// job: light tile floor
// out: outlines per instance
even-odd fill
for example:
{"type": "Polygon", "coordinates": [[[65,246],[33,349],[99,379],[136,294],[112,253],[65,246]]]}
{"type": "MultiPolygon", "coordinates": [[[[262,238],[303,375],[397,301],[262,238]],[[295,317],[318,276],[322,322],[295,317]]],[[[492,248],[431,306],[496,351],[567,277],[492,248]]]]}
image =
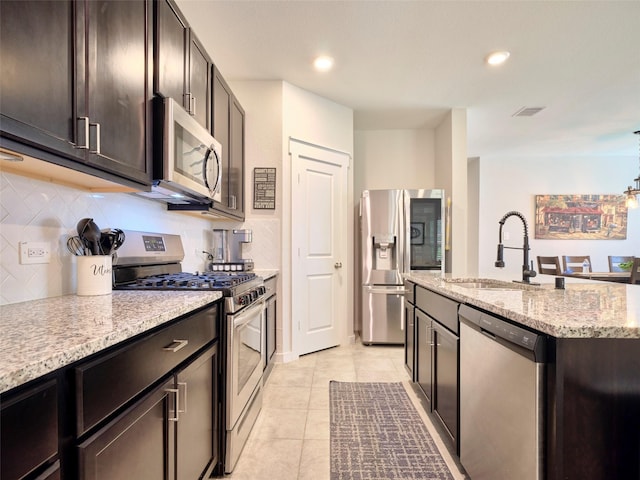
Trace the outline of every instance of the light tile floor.
{"type": "Polygon", "coordinates": [[[402,381],[450,468],[455,480],[466,479],[447,450],[409,383],[409,377],[404,367],[403,347],[377,346],[367,346],[357,343],[353,345],[337,347],[304,356],[292,363],[276,364],[264,390],[264,400],[263,407],[234,471],[226,477],[235,480],[328,480],[330,468],[329,460],[329,381],[392,382],[402,381]]]}

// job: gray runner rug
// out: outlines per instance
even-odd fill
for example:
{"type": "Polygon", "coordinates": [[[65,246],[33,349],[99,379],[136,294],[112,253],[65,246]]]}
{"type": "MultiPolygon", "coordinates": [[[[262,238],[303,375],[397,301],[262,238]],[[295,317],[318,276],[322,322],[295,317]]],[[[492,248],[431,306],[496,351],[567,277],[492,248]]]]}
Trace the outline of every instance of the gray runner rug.
{"type": "Polygon", "coordinates": [[[330,381],[330,434],[331,480],[389,480],[434,479],[453,480],[452,475],[422,420],[401,383],[359,383],[330,381]]]}

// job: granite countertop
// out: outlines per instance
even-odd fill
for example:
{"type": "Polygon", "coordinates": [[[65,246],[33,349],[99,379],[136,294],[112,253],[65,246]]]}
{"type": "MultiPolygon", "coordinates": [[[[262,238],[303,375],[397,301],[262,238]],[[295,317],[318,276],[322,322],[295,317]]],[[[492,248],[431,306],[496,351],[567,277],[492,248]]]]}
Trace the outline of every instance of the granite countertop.
{"type": "Polygon", "coordinates": [[[114,291],[111,295],[95,296],[84,296],[69,295],[0,306],[0,333],[2,341],[0,352],[0,393],[30,381],[153,328],[221,298],[221,292],[206,291],[190,292],[142,291],[114,291]]]}
{"type": "Polygon", "coordinates": [[[429,272],[413,271],[405,275],[406,279],[431,290],[466,304],[484,309],[546,334],[559,338],[640,338],[640,286],[609,282],[579,280],[575,281],[566,280],[565,289],[555,289],[553,276],[541,275],[535,279],[543,285],[531,286],[513,284],[513,289],[494,289],[470,288],[461,286],[461,282],[476,282],[488,279],[460,278],[452,278],[429,272]]]}
{"type": "Polygon", "coordinates": [[[256,269],[252,271],[258,276],[262,277],[265,281],[279,274],[279,270],[275,269],[256,269]]]}

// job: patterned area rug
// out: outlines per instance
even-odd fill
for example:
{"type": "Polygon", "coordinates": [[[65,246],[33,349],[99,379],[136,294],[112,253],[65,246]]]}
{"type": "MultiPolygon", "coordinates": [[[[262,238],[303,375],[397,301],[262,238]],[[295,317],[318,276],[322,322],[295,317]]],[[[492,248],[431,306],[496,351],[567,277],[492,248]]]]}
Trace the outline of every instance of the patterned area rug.
{"type": "Polygon", "coordinates": [[[359,383],[330,381],[330,416],[331,480],[389,480],[434,479],[453,480],[452,475],[436,447],[432,438],[401,383],[359,383]]]}

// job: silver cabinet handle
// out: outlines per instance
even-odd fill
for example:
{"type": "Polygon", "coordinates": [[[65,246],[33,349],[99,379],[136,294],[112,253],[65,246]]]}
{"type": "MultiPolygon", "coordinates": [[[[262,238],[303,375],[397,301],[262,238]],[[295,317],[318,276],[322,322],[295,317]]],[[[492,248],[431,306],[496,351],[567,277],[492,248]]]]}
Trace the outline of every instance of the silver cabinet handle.
{"type": "Polygon", "coordinates": [[[237,209],[237,205],[236,196],[234,195],[230,195],[229,198],[229,208],[233,209],[237,209]]]}
{"type": "Polygon", "coordinates": [[[96,146],[95,150],[90,150],[91,153],[100,154],[100,124],[98,123],[89,123],[89,127],[95,127],[96,133],[96,146]]]}
{"type": "Polygon", "coordinates": [[[170,416],[168,419],[170,421],[177,422],[179,419],[179,390],[177,389],[165,389],[166,392],[175,394],[174,395],[175,409],[169,411],[174,413],[173,417],[170,416]]]}
{"type": "MultiPolygon", "coordinates": [[[[89,118],[87,117],[78,117],[78,124],[80,124],[80,122],[84,122],[84,144],[80,145],[77,145],[77,148],[84,149],[89,149],[89,118]]],[[[78,129],[80,130],[80,125],[78,125],[78,129]]]]}
{"type": "Polygon", "coordinates": [[[334,268],[338,269],[342,267],[342,263],[341,262],[337,262],[334,264],[334,268]]]}
{"type": "Polygon", "coordinates": [[[178,412],[181,413],[187,413],[187,383],[185,382],[179,382],[177,383],[178,387],[178,391],[182,386],[184,391],[183,400],[184,400],[182,403],[184,407],[180,410],[179,408],[178,412]]]}
{"type": "Polygon", "coordinates": [[[170,345],[163,347],[163,350],[168,351],[175,353],[183,348],[188,345],[188,340],[178,340],[174,339],[172,343],[170,345]]]}
{"type": "Polygon", "coordinates": [[[185,110],[191,115],[193,115],[192,111],[191,113],[192,100],[192,96],[190,92],[184,94],[185,99],[183,103],[184,103],[185,110]]]}
{"type": "Polygon", "coordinates": [[[195,116],[196,114],[196,97],[192,96],[191,97],[190,108],[190,112],[192,116],[195,116]]]}

